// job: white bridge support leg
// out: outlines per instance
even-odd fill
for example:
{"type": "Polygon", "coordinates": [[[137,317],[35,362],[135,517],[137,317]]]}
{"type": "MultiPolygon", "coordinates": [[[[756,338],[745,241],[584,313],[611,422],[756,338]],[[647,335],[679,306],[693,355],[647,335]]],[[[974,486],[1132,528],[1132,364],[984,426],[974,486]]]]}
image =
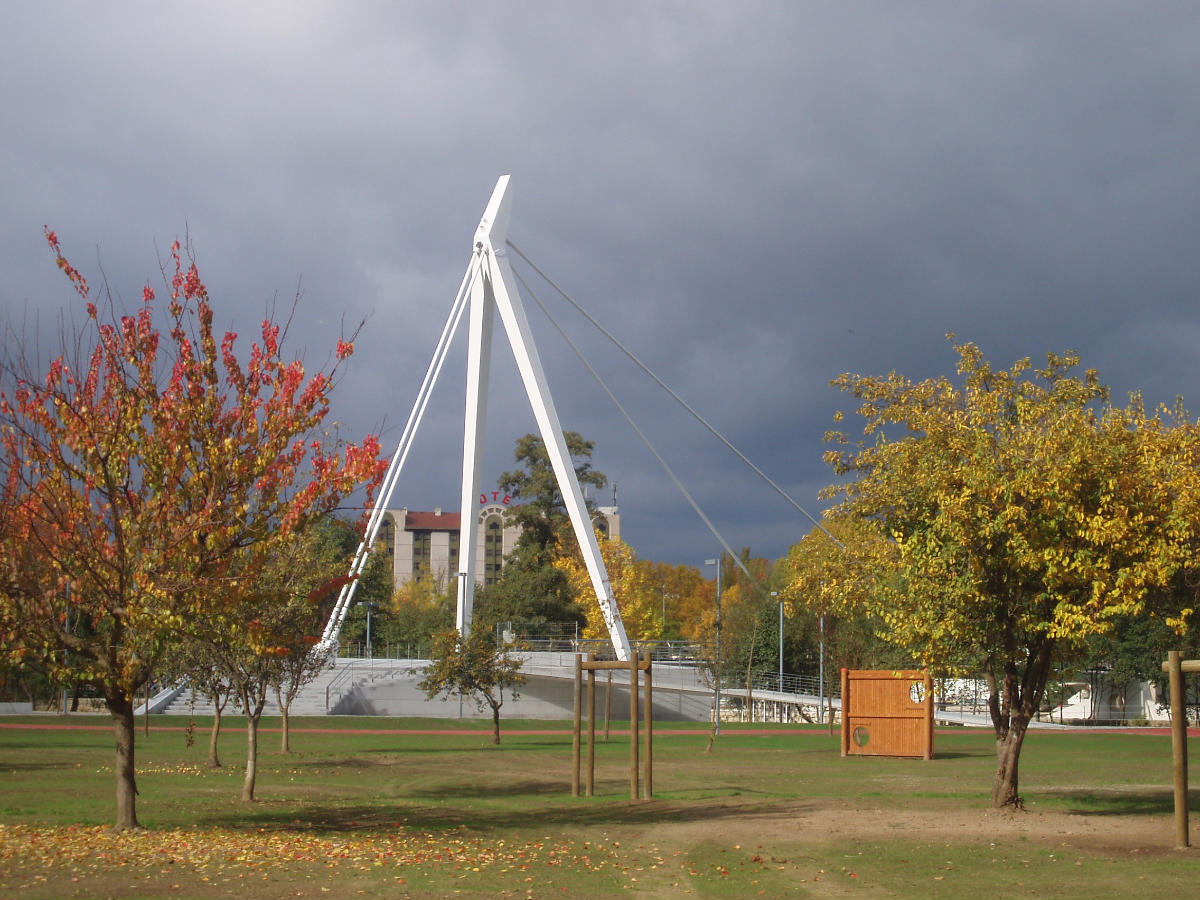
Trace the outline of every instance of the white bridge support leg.
{"type": "Polygon", "coordinates": [[[498,181],[476,233],[476,264],[481,268],[471,295],[469,354],[464,436],[457,625],[462,636],[468,633],[473,607],[477,540],[476,505],[479,490],[482,447],[494,311],[499,312],[582,553],[618,659],[626,662],[632,653],[562,430],[505,250],[510,204],[507,174],[498,181]]]}
{"type": "Polygon", "coordinates": [[[491,289],[481,271],[475,279],[470,297],[468,350],[462,480],[457,613],[455,626],[464,639],[468,633],[473,611],[473,600],[477,560],[477,499],[479,495],[495,303],[490,297],[491,289]]]}

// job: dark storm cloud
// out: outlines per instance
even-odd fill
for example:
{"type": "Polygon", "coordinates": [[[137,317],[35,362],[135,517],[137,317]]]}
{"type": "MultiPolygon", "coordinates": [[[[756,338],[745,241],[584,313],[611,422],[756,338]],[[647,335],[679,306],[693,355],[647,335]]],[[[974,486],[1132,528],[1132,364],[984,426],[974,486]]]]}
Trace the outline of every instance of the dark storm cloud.
{"type": "MultiPolygon", "coordinates": [[[[1152,401],[1197,395],[1196,315],[1200,102],[1196,92],[1198,14],[1185,4],[697,3],[644,4],[264,4],[192,8],[44,3],[10,9],[0,43],[0,82],[7,123],[0,145],[0,256],[6,277],[0,295],[9,318],[71,302],[40,240],[44,222],[56,228],[77,262],[91,267],[98,254],[110,283],[129,297],[157,276],[155,256],[187,229],[225,321],[247,336],[269,303],[304,294],[292,337],[318,363],[342,325],[370,316],[335,412],[354,434],[384,425],[386,444],[397,440],[468,255],[474,228],[498,174],[513,173],[512,239],[772,477],[815,513],[827,473],[820,440],[841,400],[827,383],[842,370],[932,375],[953,367],[946,331],[977,342],[997,364],[1073,347],[1121,393],[1143,387],[1152,401]]],[[[534,280],[534,285],[733,545],[777,557],[809,526],[534,280]]],[[[626,536],[645,557],[699,563],[717,544],[537,311],[530,310],[564,425],[597,440],[596,465],[618,482],[626,536]]],[[[395,500],[419,508],[457,504],[463,358],[461,347],[449,364],[395,500]]],[[[513,439],[534,427],[506,350],[497,348],[488,435],[488,471],[508,469],[513,439]]]]}

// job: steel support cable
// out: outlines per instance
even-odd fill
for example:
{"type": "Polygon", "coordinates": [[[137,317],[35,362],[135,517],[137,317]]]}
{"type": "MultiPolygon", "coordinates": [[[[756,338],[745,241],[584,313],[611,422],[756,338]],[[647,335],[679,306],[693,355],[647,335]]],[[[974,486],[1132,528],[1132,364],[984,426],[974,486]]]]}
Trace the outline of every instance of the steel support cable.
{"type": "Polygon", "coordinates": [[[352,580],[343,587],[322,639],[323,644],[331,641],[340,631],[358,584],[358,577],[364,569],[384,514],[425,411],[466,305],[465,299],[469,294],[478,270],[474,258],[464,277],[416,399],[400,441],[390,463],[362,540],[357,551],[349,573],[352,580]]]}
{"type": "Polygon", "coordinates": [[[752,574],[675,474],[594,368],[589,363],[575,343],[570,339],[532,289],[519,273],[514,274],[559,334],[571,349],[647,448],[655,458],[683,496],[721,545],[747,577],[751,584],[757,584],[752,574]]]}
{"type": "Polygon", "coordinates": [[[829,532],[816,517],[811,514],[747,457],[669,386],[606,328],[595,319],[561,287],[510,241],[506,241],[508,246],[561,296],[648,376],[652,379],[706,429],[721,442],[766,483],[838,546],[843,547],[842,542],[829,532]]]}
{"type": "Polygon", "coordinates": [[[476,249],[465,273],[400,439],[382,483],[365,530],[364,536],[357,549],[349,571],[350,580],[343,586],[322,636],[320,646],[327,648],[340,632],[357,587],[359,577],[364,570],[384,515],[390,501],[419,426],[449,351],[450,346],[467,305],[466,301],[479,272],[476,249]]]}

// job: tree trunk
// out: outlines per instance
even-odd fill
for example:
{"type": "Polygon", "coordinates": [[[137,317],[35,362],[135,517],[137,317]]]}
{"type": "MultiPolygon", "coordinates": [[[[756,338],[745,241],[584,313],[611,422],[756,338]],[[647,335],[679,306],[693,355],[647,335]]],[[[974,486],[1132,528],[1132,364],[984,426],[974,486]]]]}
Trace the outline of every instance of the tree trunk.
{"type": "Polygon", "coordinates": [[[256,778],[258,741],[257,730],[260,713],[253,713],[247,712],[247,756],[246,771],[241,795],[241,799],[246,802],[253,802],[256,778]]]}
{"type": "Polygon", "coordinates": [[[1054,642],[1046,637],[1035,642],[1023,655],[1027,661],[1022,674],[1011,658],[1003,663],[1004,689],[1000,698],[995,674],[989,665],[985,669],[989,687],[989,707],[995,727],[998,766],[992,789],[991,800],[993,808],[1024,809],[1024,804],[1019,792],[1018,766],[1021,749],[1030,723],[1037,713],[1051,672],[1054,642]]]}
{"type": "Polygon", "coordinates": [[[136,814],[136,798],[137,794],[135,766],[135,721],[133,700],[121,694],[106,695],[106,703],[112,716],[116,741],[115,771],[116,775],[116,816],[115,829],[120,830],[131,830],[140,828],[136,814]]]}
{"type": "Polygon", "coordinates": [[[1021,748],[1027,729],[1027,723],[1018,720],[1013,721],[1005,738],[997,740],[996,745],[998,764],[991,795],[992,808],[1024,809],[1024,804],[1019,792],[1019,784],[1018,767],[1021,748]]]}
{"type": "Polygon", "coordinates": [[[222,705],[214,704],[214,716],[210,734],[210,742],[209,749],[208,766],[212,768],[216,768],[223,767],[218,755],[218,740],[220,732],[222,720],[222,705]]]}
{"type": "Polygon", "coordinates": [[[493,744],[498,746],[501,742],[500,733],[500,705],[492,702],[493,720],[493,744]]]}
{"type": "Polygon", "coordinates": [[[289,709],[291,698],[289,697],[285,699],[285,693],[278,689],[276,691],[277,702],[280,709],[281,719],[281,739],[280,752],[285,754],[290,752],[289,713],[289,709]]]}

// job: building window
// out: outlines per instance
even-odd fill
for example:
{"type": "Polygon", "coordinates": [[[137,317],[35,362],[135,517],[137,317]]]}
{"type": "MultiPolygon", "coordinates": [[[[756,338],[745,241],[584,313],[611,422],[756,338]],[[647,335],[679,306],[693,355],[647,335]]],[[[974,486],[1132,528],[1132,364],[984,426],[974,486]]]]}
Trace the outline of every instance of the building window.
{"type": "Polygon", "coordinates": [[[395,525],[394,521],[390,515],[385,515],[376,534],[376,545],[383,547],[389,557],[394,556],[395,548],[395,525]]]}
{"type": "Polygon", "coordinates": [[[427,530],[413,531],[413,560],[412,564],[413,578],[417,579],[429,576],[431,568],[431,532],[427,530]]]}
{"type": "Polygon", "coordinates": [[[459,558],[460,533],[455,531],[448,534],[449,542],[448,565],[448,571],[451,576],[455,575],[460,571],[458,562],[459,558]]]}
{"type": "Polygon", "coordinates": [[[486,518],[484,524],[484,585],[491,585],[498,579],[503,562],[503,518],[499,515],[491,515],[486,518]]]}

